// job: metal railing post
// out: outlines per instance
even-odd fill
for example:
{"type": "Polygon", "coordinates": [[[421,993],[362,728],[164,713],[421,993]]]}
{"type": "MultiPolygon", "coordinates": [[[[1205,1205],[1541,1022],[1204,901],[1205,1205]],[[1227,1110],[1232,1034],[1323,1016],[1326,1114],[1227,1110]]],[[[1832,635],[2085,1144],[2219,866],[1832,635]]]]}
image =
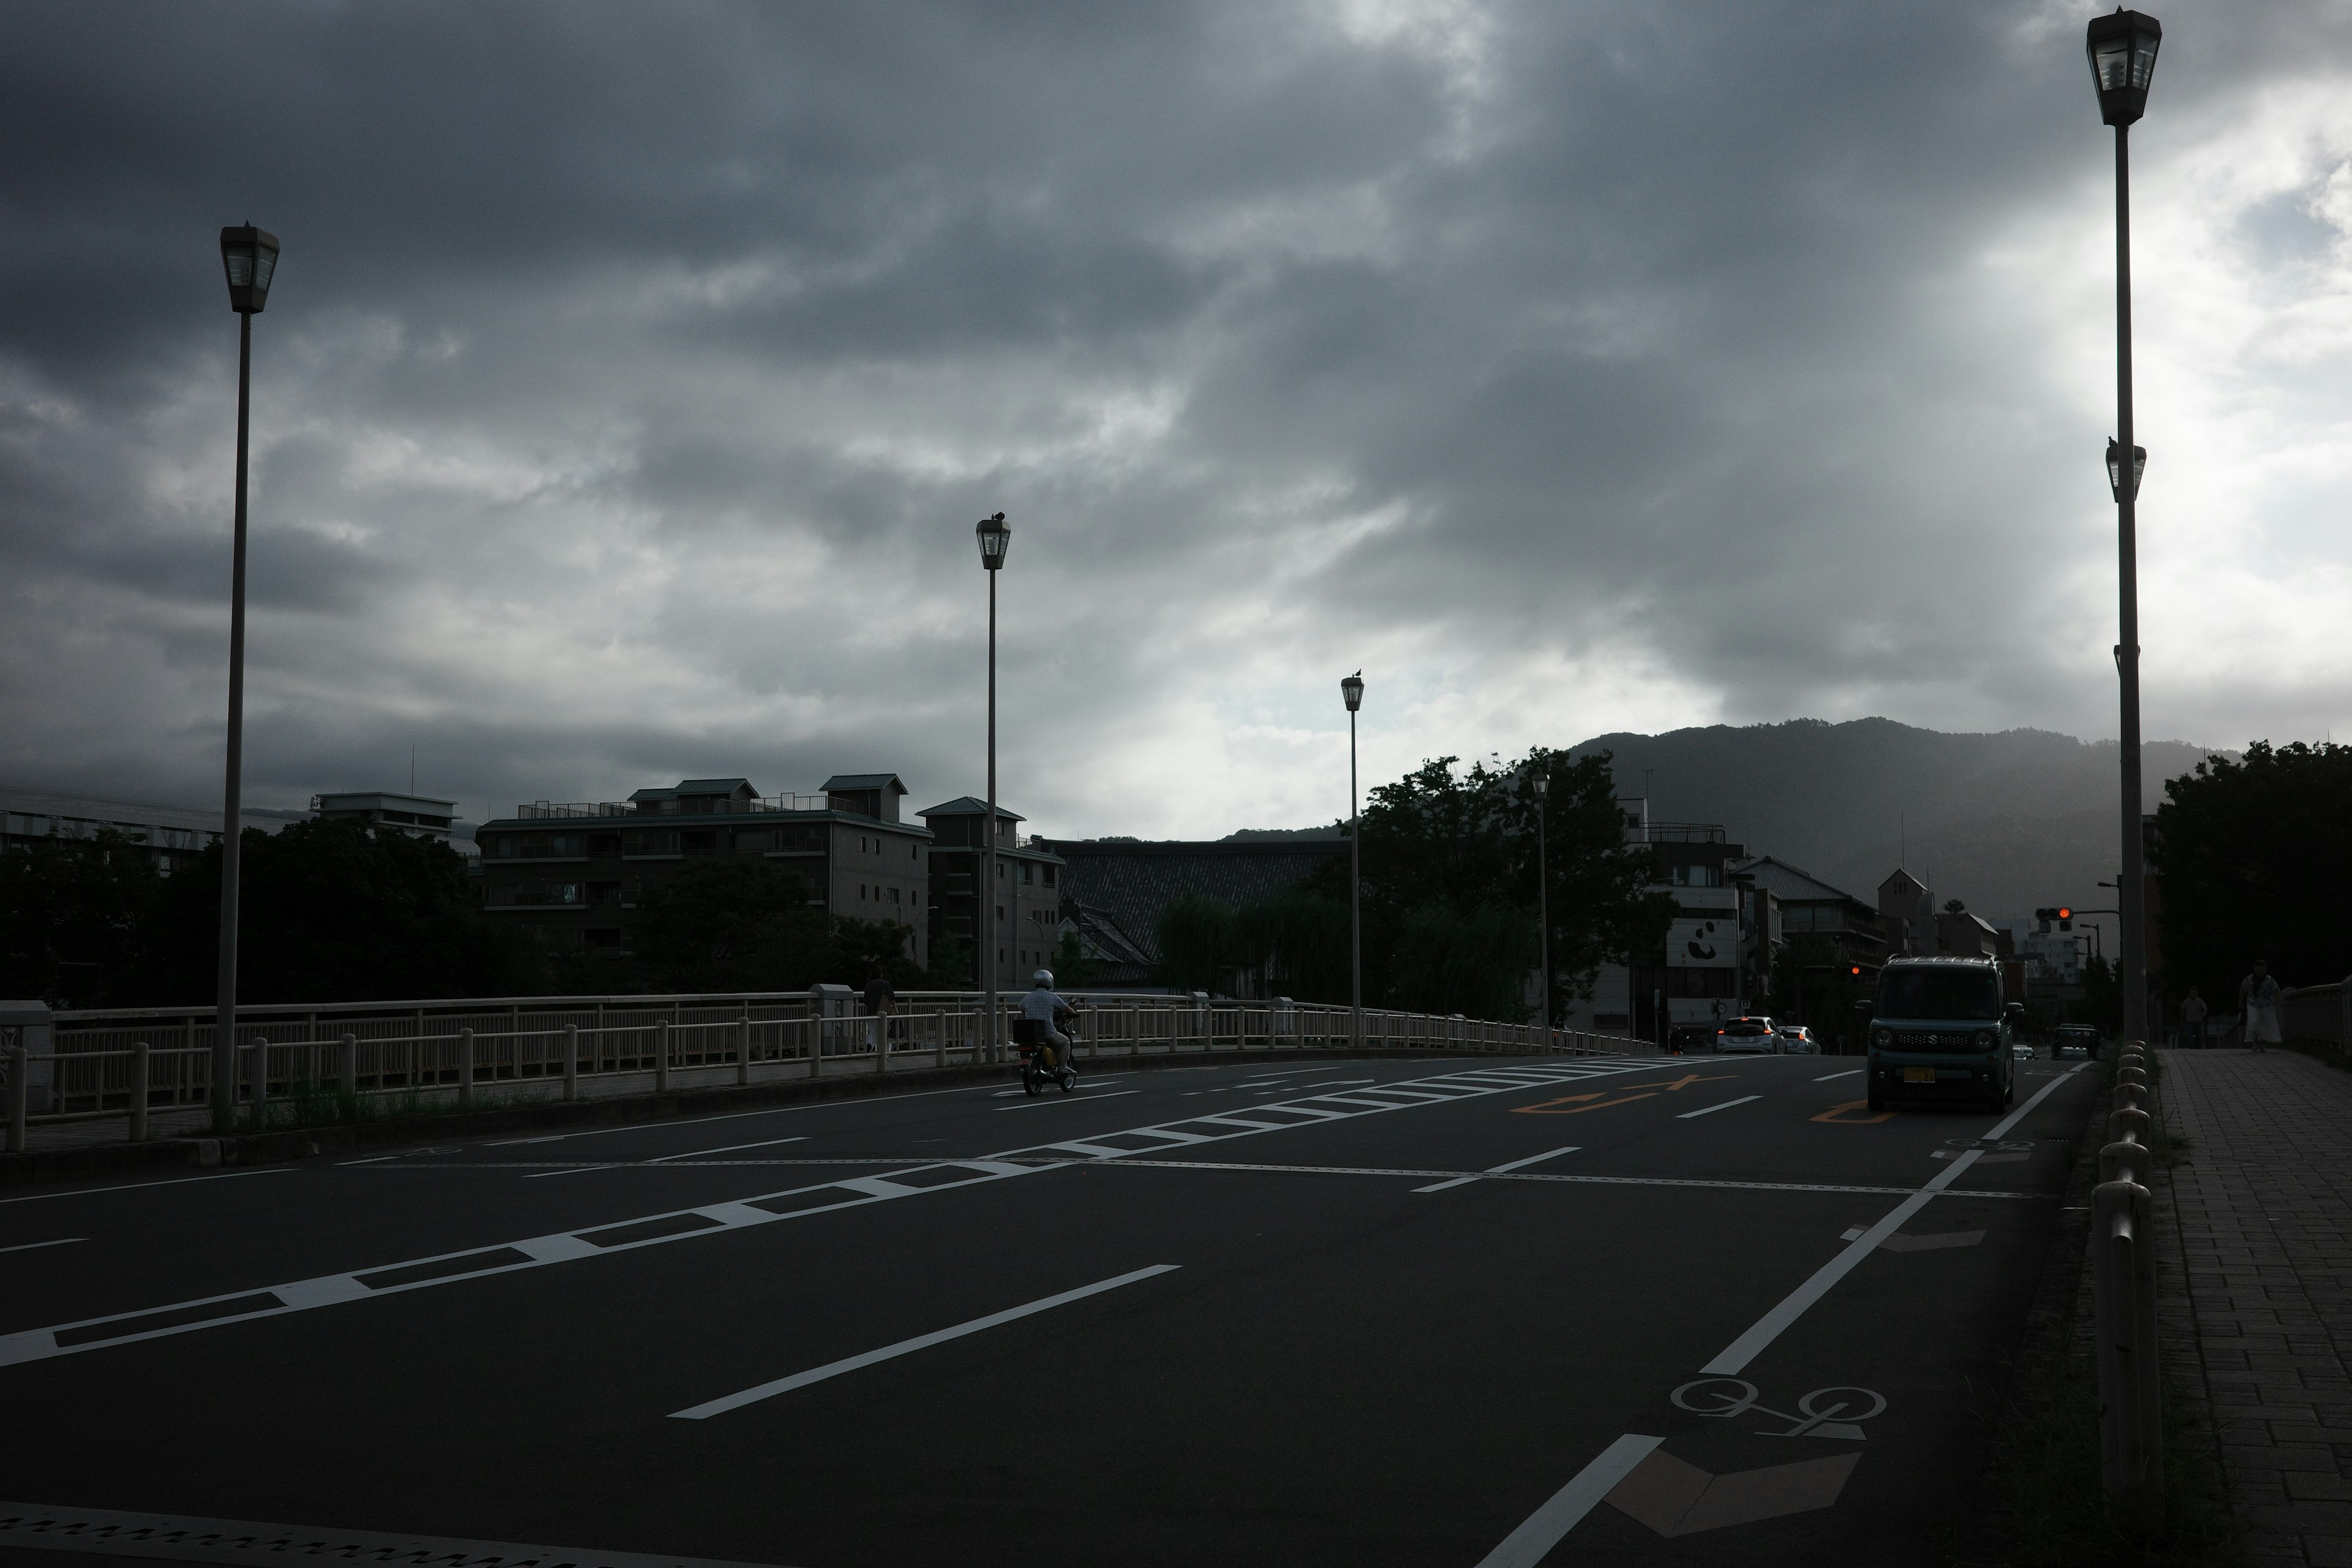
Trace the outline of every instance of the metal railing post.
{"type": "Polygon", "coordinates": [[[737,1081],[739,1087],[748,1086],[751,1081],[751,1024],[748,1003],[740,1008],[738,1024],[737,1059],[737,1081]]]}
{"type": "Polygon", "coordinates": [[[2154,1296],[2155,1268],[2150,1194],[2136,1182],[2103,1182],[2094,1192],[2095,1299],[2103,1486],[2121,1521],[2135,1533],[2148,1534],[2159,1526],[2162,1514],[2161,1426],[2154,1296]]]}
{"type": "Polygon", "coordinates": [[[151,1048],[149,1041],[138,1040],[132,1045],[131,1064],[128,1127],[128,1140],[133,1143],[145,1142],[148,1135],[151,1059],[151,1048]]]}
{"type": "Polygon", "coordinates": [[[476,1063],[475,1033],[470,1027],[464,1027],[459,1034],[458,1076],[457,1103],[461,1108],[469,1106],[472,1100],[476,1063]]]}
{"type": "Polygon", "coordinates": [[[341,1093],[356,1101],[358,1091],[358,1042],[355,1033],[347,1030],[341,1037],[340,1084],[341,1093]]]}
{"type": "Polygon", "coordinates": [[[656,1032],[655,1057],[655,1087],[657,1093],[668,1089],[672,1043],[673,1024],[667,1018],[657,1021],[656,1032]]]}
{"type": "Polygon", "coordinates": [[[562,1050],[563,1089],[562,1097],[565,1101],[577,1101],[579,1095],[579,1050],[580,1030],[576,1022],[565,1025],[562,1050]]]}
{"type": "Polygon", "coordinates": [[[822,1077],[822,1068],[824,1024],[821,1016],[813,1015],[803,1020],[808,1027],[809,1077],[814,1079],[822,1077]]]}
{"type": "Polygon", "coordinates": [[[26,1149],[26,1121],[29,1089],[30,1053],[26,1047],[19,1045],[10,1048],[8,1055],[7,1114],[7,1152],[23,1153],[26,1149]]]}

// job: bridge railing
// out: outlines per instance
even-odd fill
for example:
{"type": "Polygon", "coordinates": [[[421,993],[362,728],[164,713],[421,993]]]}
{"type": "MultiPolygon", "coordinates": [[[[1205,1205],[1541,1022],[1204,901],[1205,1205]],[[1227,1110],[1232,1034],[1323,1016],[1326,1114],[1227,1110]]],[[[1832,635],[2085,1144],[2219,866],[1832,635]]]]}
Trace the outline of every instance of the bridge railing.
{"type": "MultiPolygon", "coordinates": [[[[240,1015],[236,1037],[237,1096],[249,1112],[257,1052],[276,1119],[293,1124],[515,1100],[591,1097],[975,1064],[985,1060],[984,999],[976,993],[904,994],[895,1014],[866,1016],[839,998],[794,994],[471,1000],[259,1008],[240,1015]]],[[[151,1114],[205,1107],[211,1098],[214,1020],[190,1008],[58,1013],[46,1121],[124,1116],[140,1137],[151,1114]]],[[[1236,1001],[1202,996],[1064,993],[1077,1009],[1080,1060],[1350,1047],[1356,1038],[1350,1008],[1284,1000],[1236,1001]]],[[[1656,1050],[1630,1037],[1370,1008],[1362,1016],[1366,1048],[1513,1055],[1612,1055],[1656,1050]]],[[[997,1038],[1009,1040],[1018,999],[1004,997],[997,1038]]]]}

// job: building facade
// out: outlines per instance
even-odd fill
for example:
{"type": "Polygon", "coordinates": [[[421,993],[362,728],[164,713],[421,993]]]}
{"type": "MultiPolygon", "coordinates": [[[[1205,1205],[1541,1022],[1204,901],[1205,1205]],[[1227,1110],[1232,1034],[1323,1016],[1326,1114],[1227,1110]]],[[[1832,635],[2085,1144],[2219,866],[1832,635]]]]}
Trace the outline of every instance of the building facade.
{"type": "MultiPolygon", "coordinates": [[[[1668,892],[1676,909],[1662,951],[1631,965],[1601,965],[1591,1000],[1572,1003],[1563,1010],[1559,1026],[1633,1033],[1637,1037],[1660,1041],[1709,1037],[1721,1020],[1747,1011],[1749,963],[1757,939],[1743,932],[1743,892],[1732,868],[1746,858],[1743,846],[1729,842],[1723,825],[1653,822],[1644,797],[1620,799],[1626,843],[1649,847],[1658,867],[1652,890],[1668,892]]],[[[1769,899],[1761,901],[1763,942],[1771,941],[1769,899]]]]}
{"type": "MultiPolygon", "coordinates": [[[[19,852],[44,839],[94,840],[105,830],[120,833],[163,876],[184,868],[207,847],[220,842],[222,819],[221,809],[179,807],[131,803],[114,799],[33,791],[0,790],[0,847],[19,852]]],[[[309,815],[301,812],[249,808],[239,814],[244,827],[274,834],[309,815]]]]}
{"type": "Polygon", "coordinates": [[[565,945],[612,951],[625,947],[627,912],[691,860],[719,857],[754,860],[799,874],[813,903],[831,915],[900,924],[908,929],[906,955],[927,965],[930,950],[930,830],[898,820],[906,788],[894,774],[845,774],[827,780],[822,795],[762,797],[746,778],[689,779],[673,787],[640,789],[625,803],[530,804],[479,827],[483,906],[490,917],[548,931],[565,945]]]}
{"type": "MultiPolygon", "coordinates": [[[[1033,972],[1050,963],[1062,925],[1065,860],[1041,841],[1024,837],[1017,830],[1023,817],[1000,805],[995,812],[995,970],[999,990],[1027,991],[1033,972]]],[[[929,828],[933,902],[930,936],[935,944],[952,940],[965,952],[979,955],[982,934],[979,889],[986,850],[987,803],[965,795],[919,812],[929,828]]],[[[972,984],[984,984],[983,971],[974,964],[972,984]]]]}
{"type": "Polygon", "coordinates": [[[312,815],[325,820],[352,820],[436,842],[450,843],[457,802],[383,792],[355,792],[313,795],[310,803],[312,815]]]}

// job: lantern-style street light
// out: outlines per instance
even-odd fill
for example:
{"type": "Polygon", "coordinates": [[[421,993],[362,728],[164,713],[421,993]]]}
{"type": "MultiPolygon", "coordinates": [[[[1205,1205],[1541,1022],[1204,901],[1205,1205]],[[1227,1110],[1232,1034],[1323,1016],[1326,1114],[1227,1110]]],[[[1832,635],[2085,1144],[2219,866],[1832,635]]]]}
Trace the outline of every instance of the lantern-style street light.
{"type": "Polygon", "coordinates": [[[2087,24],[2085,47],[2104,122],[2115,129],[2116,191],[2117,434],[2108,444],[2106,464],[2118,514],[2119,639],[2115,651],[2119,681],[2121,847],[2119,963],[2126,1039],[2148,1038],[2147,998],[2145,970],[2138,614],[2137,596],[2136,502],[2147,454],[2134,440],[2130,259],[2128,130],[2144,113],[2163,30],[2154,17],[2120,8],[2087,24]],[[2128,479],[2124,471],[2123,454],[2132,454],[2128,479]]]}
{"type": "Polygon", "coordinates": [[[1344,702],[1349,716],[1350,752],[1350,888],[1352,1038],[1354,1047],[1360,1051],[1364,1045],[1361,971],[1360,902],[1360,818],[1358,803],[1356,718],[1365,689],[1360,670],[1342,679],[1341,686],[1344,702]]]}
{"type": "Polygon", "coordinates": [[[996,729],[997,725],[996,675],[997,575],[1008,554],[1011,531],[1001,511],[975,525],[975,537],[988,582],[989,609],[987,696],[986,820],[983,829],[981,898],[983,939],[979,960],[985,969],[984,1059],[992,1064],[1000,1058],[1000,1032],[995,905],[997,811],[996,729]]]}
{"type": "Polygon", "coordinates": [[[1549,958],[1549,933],[1548,894],[1549,870],[1546,824],[1546,806],[1549,779],[1548,763],[1533,776],[1538,827],[1539,964],[1541,992],[1538,1018],[1547,1047],[1550,1043],[1550,974],[1549,958]]]}
{"type": "MultiPolygon", "coordinates": [[[[277,237],[249,225],[222,228],[220,246],[232,309],[241,318],[235,481],[230,652],[216,1017],[212,1053],[211,1090],[212,1118],[215,1133],[233,1131],[236,1109],[238,901],[241,857],[241,757],[247,543],[247,472],[251,321],[265,307],[280,249],[277,237]]],[[[259,1129],[266,1109],[267,1050],[257,1047],[251,1092],[254,1124],[259,1129]]]]}

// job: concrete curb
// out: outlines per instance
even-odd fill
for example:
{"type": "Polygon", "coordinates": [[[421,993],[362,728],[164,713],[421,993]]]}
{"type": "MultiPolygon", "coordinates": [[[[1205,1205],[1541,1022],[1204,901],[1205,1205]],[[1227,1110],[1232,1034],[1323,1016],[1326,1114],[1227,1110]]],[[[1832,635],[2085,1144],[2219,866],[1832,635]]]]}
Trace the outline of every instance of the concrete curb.
{"type": "MultiPolygon", "coordinates": [[[[541,1103],[228,1136],[166,1139],[0,1155],[0,1185],[19,1185],[179,1166],[243,1166],[521,1131],[661,1121],[683,1116],[795,1102],[903,1093],[1014,1079],[1018,1068],[962,1066],[814,1079],[783,1079],[748,1086],[727,1085],[571,1101],[552,1100],[541,1103]]],[[[1307,1048],[1255,1052],[1185,1052],[1081,1063],[1082,1072],[1105,1068],[1140,1070],[1231,1064],[1362,1060],[1462,1061],[1468,1067],[1486,1057],[1447,1051],[1307,1048]]]]}

